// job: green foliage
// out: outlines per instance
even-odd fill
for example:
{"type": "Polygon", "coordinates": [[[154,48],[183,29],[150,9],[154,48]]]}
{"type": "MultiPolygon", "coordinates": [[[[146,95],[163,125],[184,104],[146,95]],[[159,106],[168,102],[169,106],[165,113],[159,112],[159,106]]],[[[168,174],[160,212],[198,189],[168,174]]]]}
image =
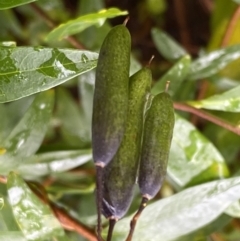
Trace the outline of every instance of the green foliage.
{"type": "MultiPolygon", "coordinates": [[[[91,123],[92,117],[93,94],[95,83],[95,69],[97,65],[99,49],[106,35],[113,26],[124,21],[127,13],[131,13],[127,26],[131,33],[132,45],[130,76],[147,63],[152,51],[158,51],[150,67],[153,73],[153,82],[151,93],[156,95],[164,90],[166,81],[170,81],[169,94],[173,97],[175,109],[175,124],[168,165],[167,180],[159,194],[146,208],[139,220],[132,240],[157,241],[180,240],[178,241],[208,240],[211,234],[215,232],[227,241],[235,241],[239,239],[239,232],[231,221],[240,217],[240,179],[239,150],[240,74],[239,67],[240,51],[239,18],[232,26],[232,32],[228,33],[228,42],[222,44],[232,18],[239,6],[239,0],[214,0],[215,8],[210,11],[211,36],[197,50],[188,46],[177,32],[173,37],[164,27],[164,23],[169,24],[168,12],[175,13],[166,0],[147,0],[125,9],[120,6],[111,6],[110,1],[88,0],[75,1],[45,0],[38,1],[24,0],[0,1],[0,23],[1,27],[0,46],[0,240],[6,241],[75,240],[82,241],[89,240],[82,231],[78,233],[67,220],[55,216],[52,210],[53,206],[80,221],[88,227],[87,231],[94,237],[96,222],[95,193],[95,175],[92,157],[91,123]],[[190,115],[179,111],[185,108],[191,109],[205,120],[195,119],[190,115]],[[83,49],[74,49],[70,43],[82,43],[83,49]],[[46,16],[52,18],[52,22],[46,24],[46,16]],[[68,231],[64,233],[61,222],[68,231]],[[40,15],[36,9],[44,11],[40,15]],[[228,130],[229,125],[234,133],[228,130]],[[148,36],[145,43],[144,36],[148,36]]],[[[113,235],[114,240],[124,240],[128,232],[132,212],[136,211],[140,199],[138,189],[134,196],[133,203],[127,216],[119,221],[113,235]]],[[[149,108],[150,98],[145,105],[149,108]]]]}

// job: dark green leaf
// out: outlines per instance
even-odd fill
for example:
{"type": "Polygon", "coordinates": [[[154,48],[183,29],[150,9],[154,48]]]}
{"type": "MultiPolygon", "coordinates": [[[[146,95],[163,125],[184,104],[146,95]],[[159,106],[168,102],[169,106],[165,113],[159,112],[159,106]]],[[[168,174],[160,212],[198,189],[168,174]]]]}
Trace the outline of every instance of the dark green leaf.
{"type": "Polygon", "coordinates": [[[107,9],[104,9],[96,13],[93,13],[82,16],[76,19],[70,21],[64,24],[59,25],[59,26],[50,32],[47,37],[47,40],[56,40],[56,39],[60,40],[65,37],[81,32],[87,28],[93,25],[95,25],[99,26],[103,25],[106,20],[106,19],[124,15],[126,15],[129,13],[126,11],[120,11],[119,9],[115,8],[111,8],[107,9]]]}
{"type": "Polygon", "coordinates": [[[221,94],[211,96],[211,97],[198,101],[191,101],[188,103],[196,108],[203,108],[208,109],[225,111],[232,112],[240,112],[240,85],[232,89],[221,94]]]}
{"type": "Polygon", "coordinates": [[[38,198],[31,190],[27,185],[22,178],[15,173],[11,172],[8,176],[7,186],[10,203],[12,207],[15,218],[19,226],[27,240],[43,240],[51,238],[55,236],[63,236],[64,232],[60,224],[54,215],[49,207],[41,201],[38,198]]]}
{"type": "Polygon", "coordinates": [[[17,99],[42,91],[49,89],[96,67],[96,65],[98,54],[93,52],[67,49],[46,48],[18,47],[14,48],[0,47],[0,102],[6,102],[17,99]]]}
{"type": "Polygon", "coordinates": [[[80,76],[79,77],[78,88],[81,98],[81,107],[82,105],[84,115],[86,119],[86,121],[85,128],[86,126],[89,130],[89,134],[91,130],[92,115],[93,99],[94,88],[95,82],[95,70],[92,70],[80,76]]]}
{"type": "Polygon", "coordinates": [[[13,170],[24,161],[25,161],[26,157],[30,156],[35,153],[40,146],[45,135],[52,113],[54,102],[54,90],[51,90],[38,94],[32,104],[27,111],[19,123],[15,127],[10,134],[5,140],[1,146],[6,150],[4,154],[0,156],[1,173],[7,173],[11,170],[13,170]]]}
{"type": "Polygon", "coordinates": [[[71,96],[65,89],[61,88],[57,90],[57,117],[59,118],[61,127],[61,133],[65,141],[72,146],[77,147],[84,147],[90,144],[90,140],[91,138],[89,125],[87,121],[86,117],[83,112],[71,96]]]}
{"type": "MultiPolygon", "coordinates": [[[[209,140],[205,137],[190,123],[186,120],[176,115],[175,120],[175,124],[173,138],[169,157],[168,174],[171,179],[180,187],[183,187],[190,183],[193,179],[214,165],[214,169],[211,169],[210,171],[204,179],[210,179],[217,176],[221,177],[229,175],[228,169],[222,156],[220,153],[209,140]]],[[[199,179],[198,183],[202,181],[199,179]]]]}
{"type": "Polygon", "coordinates": [[[175,96],[174,95],[179,88],[181,84],[188,74],[191,61],[191,57],[188,55],[187,55],[183,57],[176,63],[174,65],[170,70],[155,83],[151,91],[152,94],[156,95],[165,90],[167,81],[170,81],[170,85],[168,91],[168,92],[171,96],[175,96]]]}
{"type": "Polygon", "coordinates": [[[29,157],[22,165],[18,167],[18,172],[19,172],[24,175],[35,177],[37,176],[41,176],[53,173],[58,173],[63,172],[84,164],[92,159],[92,157],[91,150],[81,150],[77,151],[60,151],[54,152],[44,153],[29,157]]]}
{"type": "Polygon", "coordinates": [[[188,77],[194,80],[199,79],[206,78],[215,74],[218,72],[230,63],[235,60],[239,58],[240,58],[240,45],[234,45],[211,52],[199,58],[192,62],[190,69],[189,75],[188,77]]]}
{"type": "Polygon", "coordinates": [[[151,32],[152,36],[154,42],[156,47],[160,54],[168,60],[173,61],[178,59],[188,54],[184,48],[182,47],[173,39],[168,34],[161,30],[154,28],[153,28],[151,32]]]}
{"type": "Polygon", "coordinates": [[[1,0],[0,3],[0,9],[6,9],[15,7],[21,5],[30,3],[35,1],[37,0],[9,0],[11,1],[7,0],[1,0]]]}
{"type": "MultiPolygon", "coordinates": [[[[183,191],[168,198],[163,199],[150,205],[145,209],[138,222],[133,240],[134,241],[144,241],[148,240],[155,241],[169,241],[190,233],[197,230],[210,223],[222,214],[229,205],[240,198],[240,177],[211,182],[190,188],[183,191]]],[[[115,236],[114,240],[118,241],[122,240],[129,230],[130,216],[129,218],[125,218],[116,225],[115,232],[115,236]]]]}

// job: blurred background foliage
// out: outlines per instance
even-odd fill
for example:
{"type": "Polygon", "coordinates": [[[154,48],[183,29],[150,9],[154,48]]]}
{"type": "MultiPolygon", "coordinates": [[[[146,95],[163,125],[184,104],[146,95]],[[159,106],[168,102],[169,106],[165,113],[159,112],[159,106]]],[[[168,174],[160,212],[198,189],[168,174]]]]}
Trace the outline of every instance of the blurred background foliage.
{"type": "MultiPolygon", "coordinates": [[[[0,0],[0,24],[1,28],[0,41],[0,101],[7,102],[0,105],[0,240],[95,240],[94,231],[96,220],[95,198],[94,194],[95,182],[95,172],[91,157],[91,126],[92,102],[97,54],[104,38],[112,26],[122,23],[128,14],[130,19],[127,25],[132,37],[131,75],[147,63],[153,54],[155,57],[151,64],[153,79],[152,93],[156,94],[163,90],[166,80],[172,80],[169,91],[175,102],[176,122],[168,169],[168,177],[159,194],[141,219],[134,240],[240,241],[240,207],[237,200],[240,199],[240,132],[239,127],[240,113],[240,30],[240,1],[234,0],[135,0],[129,1],[105,0],[45,0],[33,1],[16,0],[10,1],[0,0]],[[38,70],[50,79],[40,84],[35,82],[38,78],[38,70]],[[53,59],[48,60],[37,54],[42,50],[52,54],[53,59]],[[22,55],[22,60],[18,66],[9,55],[17,58],[22,55]],[[66,58],[71,67],[71,73],[66,75],[66,58]],[[16,76],[8,77],[12,70],[16,71],[16,76]],[[50,65],[49,72],[43,70],[50,65]],[[26,69],[29,75],[23,74],[26,69]]],[[[129,219],[127,218],[117,224],[114,240],[124,240],[129,226],[129,219]]],[[[135,197],[128,214],[135,212],[140,202],[140,196],[136,187],[135,197]]]]}

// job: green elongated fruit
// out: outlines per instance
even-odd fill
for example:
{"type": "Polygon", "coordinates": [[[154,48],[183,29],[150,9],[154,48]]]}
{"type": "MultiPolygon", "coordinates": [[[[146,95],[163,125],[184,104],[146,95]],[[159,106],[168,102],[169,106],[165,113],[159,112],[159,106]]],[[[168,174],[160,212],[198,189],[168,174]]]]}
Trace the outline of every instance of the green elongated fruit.
{"type": "Polygon", "coordinates": [[[93,105],[92,128],[92,139],[93,159],[95,163],[97,180],[96,179],[97,199],[98,223],[97,229],[98,241],[102,240],[101,235],[101,212],[102,208],[101,204],[102,196],[102,180],[103,168],[110,162],[117,151],[123,138],[127,113],[128,103],[129,68],[130,66],[130,56],[131,40],[129,30],[123,25],[118,25],[110,30],[103,43],[100,50],[96,73],[93,105]]]}
{"type": "Polygon", "coordinates": [[[151,106],[148,111],[146,115],[143,137],[143,141],[141,157],[139,173],[139,185],[142,195],[148,199],[153,198],[157,194],[161,187],[163,181],[166,175],[167,166],[172,137],[173,133],[174,123],[174,112],[173,103],[169,94],[164,91],[153,98],[151,106]]]}
{"type": "Polygon", "coordinates": [[[152,77],[150,69],[148,67],[144,67],[132,76],[131,75],[129,86],[129,98],[128,111],[125,134],[124,135],[123,140],[116,154],[110,164],[105,168],[103,176],[103,213],[107,219],[108,218],[118,220],[125,214],[129,207],[133,196],[133,189],[136,181],[139,157],[141,146],[141,141],[143,125],[144,107],[146,101],[147,95],[150,91],[152,77]]]}
{"type": "Polygon", "coordinates": [[[168,159],[171,143],[172,138],[175,119],[174,116],[174,112],[173,103],[169,94],[165,92],[163,92],[152,98],[151,105],[146,114],[143,136],[142,148],[140,164],[138,181],[141,193],[142,193],[142,201],[140,206],[137,212],[134,216],[131,222],[130,227],[130,231],[126,240],[127,241],[131,241],[136,224],[139,217],[146,206],[148,201],[156,195],[160,189],[164,179],[166,175],[168,159]]]}
{"type": "Polygon", "coordinates": [[[101,47],[96,71],[95,89],[94,94],[92,124],[92,139],[93,157],[95,164],[103,167],[109,163],[115,154],[121,143],[124,132],[127,113],[128,103],[129,68],[130,64],[130,56],[131,40],[129,30],[123,25],[118,25],[111,29],[111,30],[106,37],[101,47]]]}

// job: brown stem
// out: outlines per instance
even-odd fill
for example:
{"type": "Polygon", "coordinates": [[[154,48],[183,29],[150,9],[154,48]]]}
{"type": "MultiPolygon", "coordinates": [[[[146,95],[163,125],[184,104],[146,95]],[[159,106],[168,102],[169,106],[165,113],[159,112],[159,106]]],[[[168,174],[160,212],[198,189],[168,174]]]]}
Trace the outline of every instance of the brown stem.
{"type": "Polygon", "coordinates": [[[237,22],[240,17],[240,6],[238,6],[232,16],[228,24],[224,35],[222,41],[221,45],[222,47],[226,46],[229,42],[230,38],[231,37],[235,27],[236,27],[237,22]]]}
{"type": "MultiPolygon", "coordinates": [[[[199,100],[204,99],[206,93],[209,85],[210,84],[206,81],[208,80],[202,80],[200,83],[199,93],[198,91],[197,95],[196,100],[199,100]]],[[[197,117],[199,116],[193,115],[191,117],[191,123],[196,126],[197,126],[199,118],[197,117]]]]}
{"type": "Polygon", "coordinates": [[[191,113],[200,117],[211,122],[228,130],[238,135],[240,135],[240,128],[237,126],[232,125],[232,124],[227,122],[224,120],[209,113],[205,111],[201,110],[198,109],[183,103],[176,103],[175,101],[174,106],[175,109],[191,113]]]}
{"type": "MultiPolygon", "coordinates": [[[[57,26],[55,22],[49,16],[35,3],[30,3],[30,5],[33,9],[46,23],[51,29],[55,28],[57,26]]],[[[73,46],[78,49],[85,49],[85,48],[82,43],[79,42],[76,38],[72,36],[65,37],[65,39],[73,46]]]]}
{"type": "Polygon", "coordinates": [[[108,230],[107,241],[111,241],[114,228],[117,221],[116,219],[111,219],[110,217],[109,222],[109,226],[108,230]]]}
{"type": "MultiPolygon", "coordinates": [[[[83,224],[69,215],[65,210],[59,207],[48,199],[46,193],[45,189],[39,184],[38,184],[31,182],[26,182],[34,193],[45,203],[49,205],[52,209],[64,229],[71,231],[75,231],[83,237],[90,241],[97,241],[97,239],[92,230],[87,227],[83,224]],[[37,188],[33,186],[37,184],[37,188]],[[39,186],[41,186],[40,190],[39,186]]],[[[6,184],[7,182],[7,178],[3,176],[0,176],[0,182],[6,184]]]]}
{"type": "Polygon", "coordinates": [[[225,239],[218,234],[216,233],[214,233],[210,235],[211,239],[214,241],[227,241],[225,239]]]}
{"type": "Polygon", "coordinates": [[[133,236],[134,231],[138,220],[142,212],[146,206],[148,201],[149,201],[149,199],[145,197],[143,197],[139,208],[137,212],[132,219],[130,225],[130,229],[127,239],[124,241],[131,241],[133,236]]]}
{"type": "Polygon", "coordinates": [[[96,194],[97,212],[98,219],[97,222],[97,229],[98,241],[102,241],[101,233],[102,227],[101,219],[102,205],[102,191],[103,167],[101,166],[96,165],[96,194]]]}

